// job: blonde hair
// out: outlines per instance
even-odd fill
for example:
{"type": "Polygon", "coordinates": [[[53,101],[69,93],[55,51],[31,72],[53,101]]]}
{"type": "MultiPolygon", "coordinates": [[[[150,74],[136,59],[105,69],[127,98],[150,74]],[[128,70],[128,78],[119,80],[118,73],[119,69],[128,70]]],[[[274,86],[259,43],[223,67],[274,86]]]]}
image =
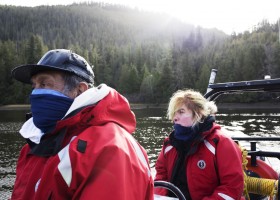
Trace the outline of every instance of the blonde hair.
{"type": "Polygon", "coordinates": [[[200,122],[204,121],[202,120],[209,115],[215,114],[217,111],[217,107],[213,101],[208,102],[208,100],[204,98],[202,94],[196,91],[189,89],[185,89],[187,90],[179,90],[174,93],[170,99],[169,106],[168,104],[167,116],[172,122],[177,110],[183,105],[185,105],[188,109],[192,111],[193,115],[194,123],[200,122]]]}

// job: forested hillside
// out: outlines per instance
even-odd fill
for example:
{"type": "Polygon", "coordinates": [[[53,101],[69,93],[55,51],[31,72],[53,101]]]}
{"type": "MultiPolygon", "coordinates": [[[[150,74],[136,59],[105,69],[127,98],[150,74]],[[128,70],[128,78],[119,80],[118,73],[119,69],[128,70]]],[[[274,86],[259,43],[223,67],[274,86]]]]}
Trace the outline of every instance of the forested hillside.
{"type": "MultiPolygon", "coordinates": [[[[238,34],[227,35],[217,29],[205,29],[184,23],[165,14],[155,13],[128,8],[123,6],[100,3],[83,3],[64,6],[19,7],[11,6],[0,6],[0,104],[28,103],[29,99],[28,95],[31,88],[11,79],[10,71],[15,66],[28,63],[36,63],[46,51],[56,48],[68,48],[83,56],[93,65],[96,76],[96,84],[105,83],[115,88],[127,97],[130,102],[153,103],[163,103],[168,102],[170,95],[178,89],[187,88],[193,88],[205,93],[212,67],[219,70],[216,82],[237,81],[252,79],[259,79],[268,73],[273,78],[280,77],[280,47],[277,24],[270,24],[264,20],[257,25],[254,31],[238,34]]],[[[255,95],[242,97],[241,101],[248,102],[257,101],[260,97],[255,95]]],[[[227,100],[234,101],[234,97],[227,100]]]]}

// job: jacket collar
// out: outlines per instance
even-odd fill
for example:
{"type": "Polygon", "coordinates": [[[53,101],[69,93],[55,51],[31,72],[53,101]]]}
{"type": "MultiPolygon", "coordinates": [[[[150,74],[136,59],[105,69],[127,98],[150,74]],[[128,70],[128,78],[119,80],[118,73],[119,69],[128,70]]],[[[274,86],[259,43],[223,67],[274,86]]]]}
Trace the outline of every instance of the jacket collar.
{"type": "MultiPolygon", "coordinates": [[[[108,95],[110,91],[110,87],[104,84],[102,84],[97,87],[91,88],[86,91],[77,97],[75,99],[73,103],[63,118],[64,119],[68,117],[72,116],[83,108],[87,106],[95,104],[104,98],[108,95]]],[[[33,122],[33,118],[30,118],[29,120],[24,123],[19,132],[24,138],[30,140],[32,143],[39,144],[41,141],[42,136],[46,134],[42,132],[42,131],[35,126],[33,122]]]]}

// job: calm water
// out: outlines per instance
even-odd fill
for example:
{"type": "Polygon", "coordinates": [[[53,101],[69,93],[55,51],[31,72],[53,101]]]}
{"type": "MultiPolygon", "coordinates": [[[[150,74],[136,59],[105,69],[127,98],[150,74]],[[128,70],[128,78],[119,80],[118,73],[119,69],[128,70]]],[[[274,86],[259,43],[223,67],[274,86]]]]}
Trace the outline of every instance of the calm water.
{"type": "MultiPolygon", "coordinates": [[[[17,132],[24,122],[26,111],[0,111],[0,191],[0,199],[7,199],[10,195],[15,177],[15,168],[18,155],[22,145],[24,144],[24,141],[17,132]]],[[[249,110],[242,110],[240,111],[221,111],[216,117],[218,123],[222,125],[226,132],[231,135],[238,136],[246,135],[271,137],[274,136],[280,136],[280,114],[279,110],[263,110],[259,111],[249,110]]],[[[172,129],[172,125],[165,117],[165,109],[140,109],[138,110],[134,110],[137,118],[137,128],[134,136],[147,151],[152,169],[153,169],[157,156],[160,151],[163,140],[172,129]]],[[[280,151],[280,142],[271,142],[267,141],[259,144],[260,148],[264,150],[275,151],[280,151]]],[[[278,159],[269,159],[274,168],[279,172],[280,170],[280,164],[278,159]]]]}

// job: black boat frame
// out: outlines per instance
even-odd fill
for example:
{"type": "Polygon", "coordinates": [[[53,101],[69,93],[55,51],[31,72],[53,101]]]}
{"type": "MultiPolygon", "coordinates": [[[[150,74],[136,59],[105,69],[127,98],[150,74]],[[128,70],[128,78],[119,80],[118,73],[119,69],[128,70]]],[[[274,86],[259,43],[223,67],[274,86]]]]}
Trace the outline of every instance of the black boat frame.
{"type": "MultiPolygon", "coordinates": [[[[268,78],[260,80],[253,80],[236,82],[214,83],[217,71],[216,69],[212,69],[207,90],[207,91],[203,96],[210,101],[216,100],[220,95],[227,94],[237,94],[247,92],[280,92],[280,78],[272,79],[268,78]]],[[[280,152],[274,152],[268,151],[256,150],[256,145],[257,141],[280,141],[280,137],[232,137],[233,140],[238,141],[249,141],[251,145],[251,149],[247,152],[251,157],[251,166],[257,166],[257,156],[266,157],[274,157],[280,159],[280,152]]]]}

